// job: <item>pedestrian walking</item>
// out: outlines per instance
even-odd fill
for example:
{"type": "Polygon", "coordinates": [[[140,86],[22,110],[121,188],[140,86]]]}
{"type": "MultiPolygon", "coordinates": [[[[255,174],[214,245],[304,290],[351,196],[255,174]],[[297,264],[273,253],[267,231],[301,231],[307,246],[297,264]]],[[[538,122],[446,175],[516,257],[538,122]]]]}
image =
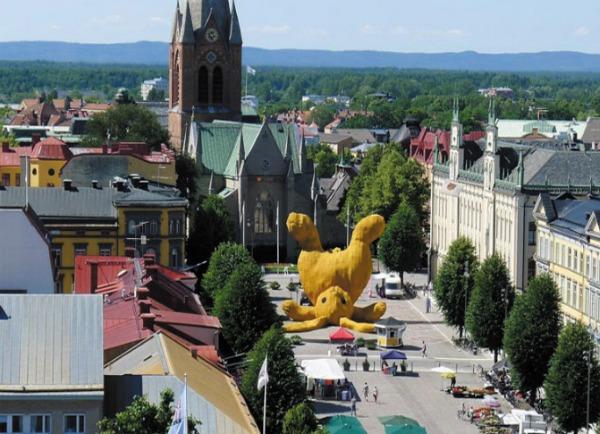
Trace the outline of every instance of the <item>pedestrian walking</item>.
{"type": "Polygon", "coordinates": [[[354,395],[353,394],[351,401],[351,416],[355,416],[356,418],[356,399],[354,395]]]}
{"type": "Polygon", "coordinates": [[[365,400],[366,401],[368,401],[369,389],[369,387],[366,381],[363,388],[363,392],[365,400]]]}
{"type": "Polygon", "coordinates": [[[454,388],[456,385],[456,377],[452,377],[451,382],[451,388],[454,388]]]}
{"type": "Polygon", "coordinates": [[[375,386],[373,390],[373,398],[375,403],[377,403],[378,397],[378,390],[376,386],[375,386]]]}
{"type": "Polygon", "coordinates": [[[423,358],[427,357],[427,347],[425,341],[422,341],[422,356],[423,358]]]}

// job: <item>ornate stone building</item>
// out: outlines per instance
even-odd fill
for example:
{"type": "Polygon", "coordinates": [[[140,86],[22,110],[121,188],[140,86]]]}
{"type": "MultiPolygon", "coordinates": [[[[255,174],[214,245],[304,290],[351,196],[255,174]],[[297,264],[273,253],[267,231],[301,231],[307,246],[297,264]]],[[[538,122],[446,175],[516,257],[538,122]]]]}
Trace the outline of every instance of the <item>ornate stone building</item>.
{"type": "MultiPolygon", "coordinates": [[[[494,252],[499,253],[506,261],[514,286],[520,290],[526,288],[528,278],[535,274],[536,266],[534,258],[536,239],[536,226],[533,216],[533,209],[540,192],[555,195],[567,192],[580,196],[600,192],[600,152],[586,152],[578,150],[573,138],[565,140],[545,138],[534,141],[520,142],[500,140],[494,110],[490,106],[490,115],[484,138],[476,142],[463,142],[463,134],[456,107],[451,128],[451,138],[449,155],[447,161],[442,160],[436,147],[432,181],[430,259],[432,275],[436,274],[452,242],[461,235],[469,238],[475,246],[479,260],[483,260],[494,252]]],[[[543,128],[544,121],[538,121],[543,128]]]]}
{"type": "Polygon", "coordinates": [[[235,4],[230,7],[228,0],[183,0],[177,4],[173,27],[170,54],[170,71],[169,128],[172,143],[177,149],[181,149],[186,129],[192,121],[209,122],[215,119],[241,121],[241,94],[242,40],[241,31],[235,4]]]}

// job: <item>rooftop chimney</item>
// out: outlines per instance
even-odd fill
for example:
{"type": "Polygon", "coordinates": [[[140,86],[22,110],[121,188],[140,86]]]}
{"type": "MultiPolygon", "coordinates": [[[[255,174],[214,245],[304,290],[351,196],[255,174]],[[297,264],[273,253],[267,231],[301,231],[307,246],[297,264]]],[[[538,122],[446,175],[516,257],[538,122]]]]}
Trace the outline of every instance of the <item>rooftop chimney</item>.
{"type": "Polygon", "coordinates": [[[155,315],[151,313],[146,313],[148,314],[141,314],[140,316],[142,320],[143,324],[143,327],[147,329],[152,329],[156,318],[156,315],[155,315]]]}
{"type": "Polygon", "coordinates": [[[108,144],[105,142],[103,142],[102,147],[102,154],[107,154],[108,152],[108,144]]]}
{"type": "Polygon", "coordinates": [[[149,300],[140,300],[138,303],[140,310],[141,315],[150,314],[150,308],[152,304],[153,303],[149,300]]]}
{"type": "Polygon", "coordinates": [[[4,141],[3,143],[2,141],[2,152],[9,152],[10,145],[8,141],[4,141]]]}
{"type": "Polygon", "coordinates": [[[156,261],[155,255],[151,253],[145,253],[143,256],[145,266],[154,265],[156,261]]]}
{"type": "Polygon", "coordinates": [[[125,250],[125,256],[129,258],[135,258],[135,248],[131,247],[126,247],[125,250]]]}
{"type": "Polygon", "coordinates": [[[141,178],[140,176],[136,174],[133,174],[130,176],[132,184],[134,188],[139,188],[140,180],[141,182],[141,178]]]}
{"type": "Polygon", "coordinates": [[[98,285],[98,264],[95,262],[91,262],[89,263],[90,267],[90,289],[91,293],[95,293],[98,285]]]}
{"type": "Polygon", "coordinates": [[[140,300],[145,300],[150,292],[150,291],[148,288],[144,287],[139,287],[136,292],[137,294],[137,298],[140,300]]]}
{"type": "Polygon", "coordinates": [[[63,182],[63,187],[66,191],[70,191],[72,188],[72,180],[68,179],[64,179],[63,182]]]}
{"type": "Polygon", "coordinates": [[[92,180],[92,188],[95,189],[99,189],[99,181],[97,180],[92,180]]]}
{"type": "Polygon", "coordinates": [[[147,180],[140,180],[139,183],[139,188],[143,190],[148,191],[149,189],[149,181],[147,180]]]}

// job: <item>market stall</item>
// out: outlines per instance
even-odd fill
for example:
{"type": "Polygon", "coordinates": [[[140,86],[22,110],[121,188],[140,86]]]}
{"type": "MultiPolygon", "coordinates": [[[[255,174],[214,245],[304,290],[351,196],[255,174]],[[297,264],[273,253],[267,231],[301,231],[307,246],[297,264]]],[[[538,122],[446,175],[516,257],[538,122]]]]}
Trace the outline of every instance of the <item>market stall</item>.
{"type": "Polygon", "coordinates": [[[388,350],[380,353],[381,364],[382,368],[382,372],[387,375],[395,376],[399,369],[403,372],[406,371],[406,362],[407,358],[406,354],[397,350],[388,350]],[[400,361],[400,368],[397,364],[397,361],[400,361]]]}
{"type": "Polygon", "coordinates": [[[312,396],[317,399],[332,399],[346,401],[351,400],[351,387],[338,363],[335,359],[328,358],[324,359],[302,360],[301,365],[302,371],[306,378],[307,384],[307,389],[312,396]]]}
{"type": "Polygon", "coordinates": [[[330,343],[338,345],[337,349],[340,354],[344,356],[356,356],[358,349],[354,342],[355,342],[355,336],[351,332],[344,328],[341,327],[330,333],[329,337],[330,343]]]}

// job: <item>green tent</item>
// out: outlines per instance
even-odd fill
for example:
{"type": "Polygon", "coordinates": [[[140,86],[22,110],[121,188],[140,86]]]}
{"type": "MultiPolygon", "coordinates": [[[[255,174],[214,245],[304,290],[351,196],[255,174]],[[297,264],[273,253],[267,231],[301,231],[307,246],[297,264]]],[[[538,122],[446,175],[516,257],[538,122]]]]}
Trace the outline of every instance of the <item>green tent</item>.
{"type": "Polygon", "coordinates": [[[379,417],[379,420],[384,426],[386,434],[426,434],[425,428],[421,427],[417,421],[413,419],[403,416],[397,416],[389,416],[379,417]]]}
{"type": "Polygon", "coordinates": [[[386,425],[384,426],[386,434],[427,434],[425,428],[415,425],[386,425]]]}
{"type": "Polygon", "coordinates": [[[348,416],[338,415],[330,418],[326,425],[329,434],[367,434],[367,431],[363,428],[361,424],[356,417],[352,417],[348,416]]]}

